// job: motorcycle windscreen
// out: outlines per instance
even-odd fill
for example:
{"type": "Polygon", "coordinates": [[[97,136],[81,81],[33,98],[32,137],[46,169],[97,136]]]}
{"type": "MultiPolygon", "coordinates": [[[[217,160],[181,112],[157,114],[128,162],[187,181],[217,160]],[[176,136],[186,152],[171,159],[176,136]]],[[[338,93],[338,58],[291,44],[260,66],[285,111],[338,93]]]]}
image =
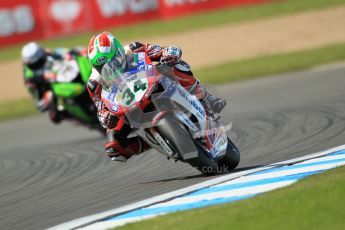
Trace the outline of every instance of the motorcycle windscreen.
{"type": "Polygon", "coordinates": [[[101,72],[101,81],[103,88],[110,92],[111,91],[115,88],[119,88],[120,85],[121,87],[121,79],[123,74],[120,68],[119,63],[115,60],[117,59],[112,59],[112,60],[105,64],[102,69],[101,72]]]}
{"type": "Polygon", "coordinates": [[[129,107],[134,105],[142,99],[148,87],[148,83],[147,74],[144,63],[131,70],[124,72],[120,70],[120,64],[115,58],[109,62],[102,68],[101,75],[103,83],[102,84],[108,92],[116,92],[116,97],[114,97],[114,102],[121,105],[125,107],[129,107]],[[141,65],[144,68],[140,68],[141,65]]]}

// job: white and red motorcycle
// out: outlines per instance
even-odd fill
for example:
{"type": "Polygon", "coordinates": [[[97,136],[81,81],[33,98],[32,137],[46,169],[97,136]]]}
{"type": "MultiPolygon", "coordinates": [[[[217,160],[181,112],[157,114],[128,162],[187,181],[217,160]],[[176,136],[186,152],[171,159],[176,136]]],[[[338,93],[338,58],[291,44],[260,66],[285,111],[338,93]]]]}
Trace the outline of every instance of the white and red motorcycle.
{"type": "Polygon", "coordinates": [[[236,168],[240,160],[240,153],[238,149],[227,136],[226,129],[221,123],[219,119],[214,119],[213,115],[208,111],[198,99],[187,91],[176,81],[170,68],[162,65],[154,65],[144,53],[134,54],[132,66],[126,73],[119,73],[116,69],[117,64],[115,59],[107,63],[102,70],[102,76],[105,81],[109,79],[109,88],[103,90],[102,95],[103,101],[107,106],[111,112],[118,116],[123,116],[128,124],[133,128],[132,134],[140,136],[148,144],[169,158],[185,162],[198,169],[204,174],[209,175],[215,174],[221,172],[227,172],[236,168]]]}

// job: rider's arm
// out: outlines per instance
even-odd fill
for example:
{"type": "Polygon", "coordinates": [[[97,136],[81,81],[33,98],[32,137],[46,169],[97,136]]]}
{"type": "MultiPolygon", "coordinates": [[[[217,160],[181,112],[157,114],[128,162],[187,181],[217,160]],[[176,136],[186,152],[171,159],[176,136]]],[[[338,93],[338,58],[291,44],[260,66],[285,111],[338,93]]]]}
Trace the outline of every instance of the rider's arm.
{"type": "Polygon", "coordinates": [[[63,48],[57,48],[52,52],[47,53],[54,58],[56,60],[69,60],[73,59],[77,56],[87,56],[87,51],[85,48],[81,47],[75,47],[71,49],[63,48]]]}
{"type": "Polygon", "coordinates": [[[102,101],[101,92],[102,94],[102,87],[99,73],[94,69],[92,69],[92,72],[87,84],[87,89],[91,98],[95,105],[97,109],[97,115],[98,119],[103,127],[107,129],[110,129],[115,127],[119,119],[110,112],[109,110],[102,101]]]}
{"type": "Polygon", "coordinates": [[[29,69],[26,65],[23,65],[23,69],[24,83],[28,91],[36,102],[40,100],[41,100],[43,93],[43,88],[39,86],[42,86],[43,77],[38,75],[33,71],[29,69]]]}
{"type": "Polygon", "coordinates": [[[182,50],[176,46],[172,46],[162,47],[158,45],[146,44],[138,42],[134,42],[129,45],[130,50],[135,53],[140,52],[146,52],[152,61],[155,61],[163,63],[172,66],[179,62],[181,58],[182,54],[182,50]]]}
{"type": "Polygon", "coordinates": [[[135,53],[141,52],[145,52],[149,56],[152,61],[160,61],[164,47],[157,45],[146,44],[138,42],[132,42],[129,46],[130,50],[135,53]]]}
{"type": "Polygon", "coordinates": [[[92,69],[92,71],[89,79],[87,85],[87,89],[91,98],[95,105],[98,111],[103,109],[103,104],[101,99],[102,87],[99,74],[95,69],[92,69]]]}
{"type": "Polygon", "coordinates": [[[24,66],[24,82],[25,86],[33,98],[35,102],[37,109],[38,109],[42,112],[43,112],[53,107],[53,95],[48,83],[44,80],[44,77],[32,71],[24,66]]]}
{"type": "Polygon", "coordinates": [[[32,71],[24,65],[23,66],[23,72],[24,82],[25,86],[34,99],[38,98],[37,97],[36,95],[38,95],[37,90],[36,84],[35,84],[32,82],[34,78],[34,72],[32,71]]]}

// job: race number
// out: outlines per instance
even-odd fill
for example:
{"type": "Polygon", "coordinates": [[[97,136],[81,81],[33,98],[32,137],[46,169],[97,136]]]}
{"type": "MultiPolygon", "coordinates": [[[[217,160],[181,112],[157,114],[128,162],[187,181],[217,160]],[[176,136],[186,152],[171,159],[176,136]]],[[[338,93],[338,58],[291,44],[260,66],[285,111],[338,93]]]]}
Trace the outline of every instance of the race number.
{"type": "Polygon", "coordinates": [[[133,92],[129,89],[131,88],[127,88],[122,95],[122,99],[124,102],[126,106],[131,105],[131,104],[135,98],[135,94],[133,94],[133,92]]]}
{"type": "Polygon", "coordinates": [[[134,83],[134,92],[138,92],[140,90],[145,91],[147,88],[147,83],[143,83],[140,79],[138,80],[134,83]]]}
{"type": "Polygon", "coordinates": [[[143,75],[143,73],[138,73],[134,75],[132,75],[127,77],[127,80],[123,81],[124,82],[122,94],[121,99],[122,103],[121,104],[125,106],[130,106],[141,100],[141,99],[145,93],[148,86],[146,75],[143,75]],[[132,81],[131,79],[138,79],[132,81]]]}
{"type": "Polygon", "coordinates": [[[60,82],[71,82],[78,76],[79,72],[79,68],[77,62],[74,60],[73,60],[66,62],[62,63],[62,64],[58,71],[57,76],[57,81],[60,82]]]}

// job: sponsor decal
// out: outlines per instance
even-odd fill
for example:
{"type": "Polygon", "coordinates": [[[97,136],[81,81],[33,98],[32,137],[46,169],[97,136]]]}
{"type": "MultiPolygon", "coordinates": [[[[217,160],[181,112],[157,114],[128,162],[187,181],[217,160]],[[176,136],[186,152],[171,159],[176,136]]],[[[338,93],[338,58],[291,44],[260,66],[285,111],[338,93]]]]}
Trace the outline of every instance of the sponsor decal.
{"type": "Polygon", "coordinates": [[[153,135],[154,135],[154,137],[158,142],[160,145],[166,152],[169,156],[171,156],[175,153],[172,150],[164,140],[159,133],[155,131],[153,135]]]}
{"type": "Polygon", "coordinates": [[[227,136],[225,132],[225,131],[222,130],[222,128],[216,129],[218,128],[214,128],[208,131],[212,133],[217,137],[212,139],[214,140],[210,140],[210,135],[209,135],[205,138],[209,138],[210,142],[211,142],[212,148],[210,152],[210,153],[214,159],[216,157],[220,154],[225,152],[227,147],[227,136]],[[217,136],[216,134],[217,132],[217,136]]]}
{"type": "Polygon", "coordinates": [[[118,106],[114,104],[112,104],[111,109],[112,111],[117,112],[118,112],[118,106]]]}
{"type": "Polygon", "coordinates": [[[141,65],[136,69],[140,70],[143,70],[145,67],[143,64],[141,65]]]}
{"type": "Polygon", "coordinates": [[[187,115],[182,112],[178,111],[180,112],[175,113],[175,116],[181,121],[189,127],[187,128],[189,128],[194,132],[198,131],[198,129],[195,125],[188,117],[187,115]]]}
{"type": "Polygon", "coordinates": [[[0,38],[10,36],[16,33],[27,33],[33,31],[35,26],[35,22],[33,13],[31,7],[27,5],[20,5],[12,9],[4,8],[0,8],[0,38]]]}
{"type": "Polygon", "coordinates": [[[114,101],[116,94],[112,93],[109,93],[107,98],[109,99],[107,100],[114,101]]]}
{"type": "Polygon", "coordinates": [[[107,57],[106,56],[102,56],[100,57],[95,61],[100,64],[104,63],[107,59],[107,57]]]}
{"type": "Polygon", "coordinates": [[[133,81],[137,79],[138,77],[136,74],[134,75],[129,75],[126,79],[126,80],[128,83],[133,81]]]}
{"type": "Polygon", "coordinates": [[[159,0],[105,0],[97,0],[98,6],[103,17],[108,18],[115,16],[120,16],[124,15],[129,12],[138,14],[139,13],[143,13],[148,11],[157,9],[159,4],[159,0]]]}
{"type": "Polygon", "coordinates": [[[151,94],[155,88],[157,83],[154,83],[150,85],[148,89],[144,95],[145,98],[148,98],[151,94]]]}
{"type": "Polygon", "coordinates": [[[81,7],[81,2],[77,0],[58,0],[60,1],[55,1],[51,3],[50,7],[50,11],[52,18],[56,21],[60,23],[68,23],[72,22],[78,18],[81,12],[82,6],[81,7]]]}
{"type": "Polygon", "coordinates": [[[65,34],[81,31],[90,30],[92,26],[90,23],[90,17],[88,8],[89,4],[82,0],[45,0],[42,4],[41,11],[44,10],[43,20],[44,30],[45,36],[51,37],[55,37],[56,35],[65,34]]]}
{"type": "Polygon", "coordinates": [[[185,91],[184,91],[179,87],[177,87],[178,91],[181,96],[185,98],[185,100],[189,102],[202,116],[205,116],[205,112],[203,108],[200,107],[194,98],[189,95],[187,95],[185,91]]]}
{"type": "Polygon", "coordinates": [[[154,76],[154,70],[153,65],[149,64],[147,68],[148,74],[150,76],[154,76]]]}
{"type": "Polygon", "coordinates": [[[145,58],[145,53],[141,52],[142,53],[138,53],[138,62],[140,63],[144,62],[145,58]]]}

